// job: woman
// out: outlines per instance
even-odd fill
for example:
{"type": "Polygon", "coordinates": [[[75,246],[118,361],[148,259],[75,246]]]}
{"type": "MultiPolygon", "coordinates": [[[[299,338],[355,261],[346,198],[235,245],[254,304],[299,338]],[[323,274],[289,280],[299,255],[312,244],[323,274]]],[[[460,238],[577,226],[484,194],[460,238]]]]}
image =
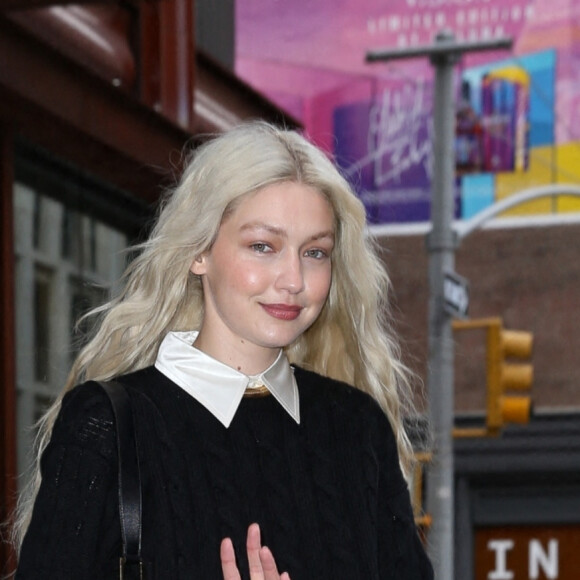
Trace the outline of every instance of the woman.
{"type": "Polygon", "coordinates": [[[166,199],[152,234],[128,269],[122,294],[100,309],[101,321],[94,336],[76,359],[63,394],[43,420],[40,465],[35,489],[21,502],[20,535],[24,535],[17,578],[103,578],[109,563],[119,554],[115,436],[110,406],[96,381],[115,378],[128,388],[135,418],[143,484],[143,555],[151,563],[153,578],[262,579],[294,578],[429,579],[433,573],[415,529],[404,472],[411,466],[412,453],[401,419],[402,403],[408,401],[406,373],[383,319],[387,277],[365,233],[365,209],[327,157],[300,135],[259,122],[243,125],[207,143],[196,152],[172,195],[166,199]]]}

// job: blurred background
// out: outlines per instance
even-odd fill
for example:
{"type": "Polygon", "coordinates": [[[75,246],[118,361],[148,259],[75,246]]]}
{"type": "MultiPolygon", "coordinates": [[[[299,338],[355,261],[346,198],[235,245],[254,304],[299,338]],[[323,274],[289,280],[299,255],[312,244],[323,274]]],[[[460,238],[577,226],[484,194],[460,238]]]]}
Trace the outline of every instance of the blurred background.
{"type": "MultiPolygon", "coordinates": [[[[6,519],[30,461],[35,422],[64,385],[69,366],[87,329],[73,326],[78,316],[113,293],[128,258],[122,251],[145,235],[160,196],[178,175],[183,154],[208,136],[248,119],[261,118],[303,131],[335,160],[366,206],[370,233],[377,238],[392,283],[393,318],[407,364],[417,373],[416,416],[408,418],[420,462],[412,484],[416,519],[426,537],[437,528],[425,500],[437,451],[425,433],[434,413],[429,404],[430,324],[429,250],[425,238],[431,229],[434,167],[434,66],[428,57],[369,63],[365,58],[369,50],[405,51],[432,44],[437,33],[450,30],[459,44],[510,37],[511,49],[460,54],[453,66],[453,176],[450,185],[455,225],[465,224],[521,192],[544,186],[552,193],[518,205],[480,224],[453,249],[464,302],[447,316],[454,320],[451,382],[442,387],[453,396],[452,518],[453,576],[458,580],[546,579],[577,580],[577,555],[580,548],[580,127],[580,5],[573,0],[107,0],[70,3],[47,0],[0,0],[0,174],[2,259],[0,265],[0,460],[0,520],[6,519]]],[[[8,569],[11,551],[2,543],[0,574],[8,569]]]]}

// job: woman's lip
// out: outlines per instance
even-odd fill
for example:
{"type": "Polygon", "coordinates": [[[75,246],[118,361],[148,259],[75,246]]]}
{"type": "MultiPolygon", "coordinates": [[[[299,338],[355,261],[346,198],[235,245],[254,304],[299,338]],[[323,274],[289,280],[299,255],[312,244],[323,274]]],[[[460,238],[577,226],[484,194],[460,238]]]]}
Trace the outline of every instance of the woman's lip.
{"type": "Polygon", "coordinates": [[[282,320],[293,320],[297,318],[300,314],[302,307],[297,305],[279,304],[267,304],[261,303],[262,308],[266,311],[269,315],[282,320]]]}

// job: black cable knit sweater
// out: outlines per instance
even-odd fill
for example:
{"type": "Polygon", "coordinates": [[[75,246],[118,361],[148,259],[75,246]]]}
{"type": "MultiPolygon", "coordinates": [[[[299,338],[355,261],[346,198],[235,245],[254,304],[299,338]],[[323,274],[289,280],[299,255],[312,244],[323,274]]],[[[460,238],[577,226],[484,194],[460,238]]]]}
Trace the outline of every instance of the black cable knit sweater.
{"type": "MultiPolygon", "coordinates": [[[[300,391],[301,425],[295,423],[272,396],[244,398],[231,425],[227,429],[193,398],[152,366],[120,378],[128,387],[134,409],[144,490],[143,554],[152,564],[154,579],[222,580],[219,553],[221,538],[232,537],[243,578],[248,578],[245,539],[249,523],[260,523],[263,543],[271,548],[281,571],[289,571],[292,580],[359,579],[425,580],[434,576],[415,529],[407,488],[399,468],[395,441],[389,422],[373,398],[349,386],[296,367],[295,374],[300,391]]],[[[117,509],[117,465],[114,423],[109,401],[99,386],[89,381],[67,394],[42,461],[42,484],[21,553],[16,580],[57,579],[94,580],[113,577],[107,571],[120,555],[120,536],[117,509]]]]}

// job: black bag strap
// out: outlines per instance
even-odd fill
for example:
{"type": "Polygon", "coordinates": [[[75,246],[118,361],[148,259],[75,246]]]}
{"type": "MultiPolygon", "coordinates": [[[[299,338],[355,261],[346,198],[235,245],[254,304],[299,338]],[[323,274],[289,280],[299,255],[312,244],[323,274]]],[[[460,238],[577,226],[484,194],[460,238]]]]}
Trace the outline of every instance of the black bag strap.
{"type": "Polygon", "coordinates": [[[118,459],[119,503],[119,514],[121,526],[122,546],[122,555],[120,559],[119,574],[120,579],[136,578],[144,579],[144,568],[141,555],[142,513],[142,494],[137,442],[134,425],[133,412],[129,396],[124,386],[116,381],[98,381],[101,386],[107,394],[112,406],[116,424],[118,459]]]}

